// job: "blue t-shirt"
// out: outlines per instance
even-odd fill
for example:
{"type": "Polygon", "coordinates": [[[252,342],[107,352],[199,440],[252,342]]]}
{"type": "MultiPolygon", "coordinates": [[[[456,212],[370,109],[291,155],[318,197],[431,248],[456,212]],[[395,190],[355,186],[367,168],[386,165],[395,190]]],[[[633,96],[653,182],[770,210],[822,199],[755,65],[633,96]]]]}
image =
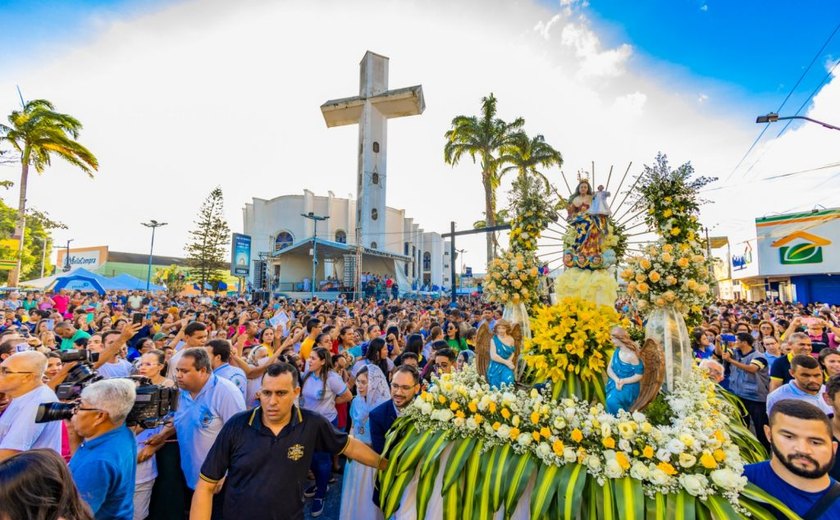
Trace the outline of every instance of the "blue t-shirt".
{"type": "MultiPolygon", "coordinates": [[[[831,479],[829,486],[823,491],[813,493],[800,490],[781,479],[772,469],[769,461],[744,466],[744,474],[749,481],[781,501],[789,508],[800,516],[804,516],[813,506],[828,490],[835,480],[831,479]]],[[[837,499],[832,505],[818,520],[840,519],[840,499],[837,499]]],[[[779,513],[775,513],[776,517],[782,520],[786,518],[779,513]]]]}
{"type": "Polygon", "coordinates": [[[91,508],[97,520],[124,520],[133,518],[133,503],[137,454],[137,449],[134,434],[124,425],[91,440],[83,442],[70,460],[69,468],[82,498],[91,508]]]}

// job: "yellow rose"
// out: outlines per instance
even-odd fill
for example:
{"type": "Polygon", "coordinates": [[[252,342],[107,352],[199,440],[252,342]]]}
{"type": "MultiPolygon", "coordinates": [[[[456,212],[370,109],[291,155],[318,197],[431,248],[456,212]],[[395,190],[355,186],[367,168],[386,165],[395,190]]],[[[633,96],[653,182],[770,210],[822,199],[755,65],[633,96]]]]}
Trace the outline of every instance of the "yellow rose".
{"type": "Polygon", "coordinates": [[[639,262],[640,267],[641,267],[645,270],[647,270],[651,268],[651,261],[646,258],[642,258],[639,262]]]}
{"type": "Polygon", "coordinates": [[[456,417],[459,418],[464,419],[466,416],[463,410],[458,410],[455,414],[456,417]]]}
{"type": "Polygon", "coordinates": [[[654,271],[653,271],[648,275],[649,277],[651,282],[655,283],[660,281],[661,277],[661,276],[658,272],[654,271]]]}
{"type": "Polygon", "coordinates": [[[497,408],[496,403],[491,401],[491,402],[488,403],[488,411],[491,413],[495,413],[497,408]]]}
{"type": "Polygon", "coordinates": [[[468,408],[470,412],[474,414],[477,413],[477,404],[475,401],[471,401],[468,405],[468,408]]]}
{"type": "Polygon", "coordinates": [[[671,229],[670,234],[673,236],[678,236],[681,232],[680,228],[679,227],[675,227],[671,229]]]}
{"type": "Polygon", "coordinates": [[[632,269],[627,268],[623,272],[622,270],[621,276],[625,281],[629,281],[634,278],[634,273],[632,269]]]}
{"type": "Polygon", "coordinates": [[[675,468],[670,464],[666,462],[659,462],[661,463],[657,464],[657,468],[664,472],[666,474],[670,476],[673,476],[677,474],[677,472],[675,468]]]}
{"type": "Polygon", "coordinates": [[[441,395],[437,397],[439,398],[438,399],[441,405],[446,403],[446,397],[442,395],[441,395]]]}
{"type": "Polygon", "coordinates": [[[673,291],[669,290],[670,291],[666,291],[663,295],[664,299],[671,304],[674,300],[675,302],[676,297],[675,293],[673,291]]]}
{"type": "Polygon", "coordinates": [[[663,216],[666,218],[670,217],[673,215],[673,211],[671,209],[667,209],[663,212],[663,216]]]}
{"type": "Polygon", "coordinates": [[[647,294],[649,290],[649,285],[643,282],[639,284],[638,283],[637,289],[639,292],[643,294],[647,294]]]}
{"type": "Polygon", "coordinates": [[[681,268],[686,268],[689,266],[689,262],[688,258],[682,257],[677,261],[677,265],[681,268]]]}
{"type": "Polygon", "coordinates": [[[654,453],[654,448],[648,445],[646,446],[645,446],[642,453],[644,458],[649,458],[647,459],[653,458],[655,451],[654,453]]]}
{"type": "Polygon", "coordinates": [[[677,283],[677,279],[676,277],[672,275],[668,275],[666,278],[666,284],[670,286],[673,285],[675,285],[677,283]]]}
{"type": "Polygon", "coordinates": [[[509,436],[510,440],[514,441],[518,438],[520,434],[520,430],[515,427],[510,429],[509,436]]]}
{"type": "Polygon", "coordinates": [[[669,252],[669,253],[673,251],[673,245],[669,244],[665,244],[662,246],[662,250],[665,252],[669,252]]]}
{"type": "Polygon", "coordinates": [[[700,458],[700,462],[703,467],[707,469],[715,469],[717,466],[717,462],[713,456],[707,452],[704,452],[700,458]]]}
{"type": "Polygon", "coordinates": [[[537,412],[533,412],[530,416],[531,422],[536,425],[537,424],[539,423],[540,419],[540,414],[537,412]]]}
{"type": "Polygon", "coordinates": [[[542,427],[540,430],[540,434],[545,438],[547,438],[551,436],[551,432],[549,428],[546,427],[542,427]]]}
{"type": "Polygon", "coordinates": [[[670,263],[673,262],[673,256],[672,254],[667,252],[663,252],[661,256],[661,260],[666,263],[670,263]]]}
{"type": "Polygon", "coordinates": [[[660,297],[655,300],[655,304],[660,307],[661,307],[665,306],[666,302],[665,302],[664,298],[660,297]]]}
{"type": "Polygon", "coordinates": [[[571,432],[571,438],[574,442],[578,443],[582,441],[583,437],[582,431],[576,428],[571,432]]]}
{"type": "Polygon", "coordinates": [[[639,283],[645,282],[645,281],[647,278],[645,274],[641,273],[637,273],[635,277],[635,281],[639,283]]]}
{"type": "Polygon", "coordinates": [[[493,423],[492,428],[494,431],[498,431],[498,430],[501,426],[501,425],[498,421],[493,423]]]}
{"type": "Polygon", "coordinates": [[[623,452],[616,452],[616,460],[621,468],[625,471],[629,469],[631,465],[628,456],[623,452]]]}
{"type": "Polygon", "coordinates": [[[460,406],[457,402],[453,401],[452,401],[450,405],[450,409],[453,411],[457,411],[460,407],[460,406]]]}
{"type": "Polygon", "coordinates": [[[605,448],[612,449],[614,449],[616,444],[614,438],[610,437],[609,437],[602,439],[602,444],[603,444],[605,448]]]}
{"type": "Polygon", "coordinates": [[[720,449],[716,449],[713,453],[713,455],[716,461],[721,462],[725,461],[726,457],[726,455],[724,451],[720,449]]]}
{"type": "Polygon", "coordinates": [[[554,441],[552,445],[552,449],[554,453],[558,456],[562,456],[565,448],[564,443],[560,440],[559,439],[554,441]]]}
{"type": "Polygon", "coordinates": [[[532,431],[532,438],[533,438],[535,442],[539,442],[541,438],[540,434],[538,431],[534,431],[533,433],[532,431]]]}

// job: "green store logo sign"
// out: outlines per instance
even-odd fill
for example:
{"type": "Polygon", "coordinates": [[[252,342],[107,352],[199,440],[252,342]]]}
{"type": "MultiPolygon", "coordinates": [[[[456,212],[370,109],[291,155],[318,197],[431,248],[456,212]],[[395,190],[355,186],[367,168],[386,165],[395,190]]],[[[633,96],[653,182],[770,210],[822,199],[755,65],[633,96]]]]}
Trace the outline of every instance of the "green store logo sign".
{"type": "Polygon", "coordinates": [[[823,246],[831,245],[831,241],[822,237],[803,231],[797,231],[772,243],[770,246],[779,248],[779,255],[780,263],[784,265],[818,264],[823,262],[823,246]],[[802,241],[792,245],[787,245],[798,240],[802,241]]]}

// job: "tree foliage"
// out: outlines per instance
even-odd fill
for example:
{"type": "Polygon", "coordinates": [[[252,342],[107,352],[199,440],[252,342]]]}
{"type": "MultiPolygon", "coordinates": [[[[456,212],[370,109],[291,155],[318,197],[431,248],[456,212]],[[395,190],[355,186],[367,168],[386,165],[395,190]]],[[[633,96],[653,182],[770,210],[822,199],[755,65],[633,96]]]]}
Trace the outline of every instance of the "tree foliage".
{"type": "Polygon", "coordinates": [[[224,205],[222,189],[217,186],[210,193],[203,203],[199,211],[195,229],[190,232],[190,241],[185,247],[189,269],[188,279],[199,282],[202,292],[208,282],[215,289],[224,278],[230,241],[230,229],[224,217],[224,205]]]}
{"type": "Polygon", "coordinates": [[[165,285],[168,294],[171,298],[177,295],[186,287],[188,271],[174,264],[167,267],[156,269],[153,278],[154,283],[160,285],[165,285]]]}

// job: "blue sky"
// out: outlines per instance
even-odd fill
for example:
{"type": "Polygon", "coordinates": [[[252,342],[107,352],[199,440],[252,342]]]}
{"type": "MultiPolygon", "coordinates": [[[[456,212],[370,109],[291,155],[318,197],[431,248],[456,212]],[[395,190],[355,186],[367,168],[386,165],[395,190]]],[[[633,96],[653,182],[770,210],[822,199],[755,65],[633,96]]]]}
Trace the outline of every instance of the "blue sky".
{"type": "MultiPolygon", "coordinates": [[[[631,42],[644,55],[686,68],[693,75],[715,79],[738,87],[748,93],[782,101],[815,54],[840,21],[840,1],[798,0],[794,2],[785,0],[665,0],[629,2],[621,0],[592,0],[589,8],[598,15],[598,20],[612,31],[618,40],[631,42]]],[[[796,91],[805,98],[824,77],[826,59],[840,59],[840,32],[837,33],[796,91]]],[[[797,101],[793,96],[789,104],[797,101]]]]}

